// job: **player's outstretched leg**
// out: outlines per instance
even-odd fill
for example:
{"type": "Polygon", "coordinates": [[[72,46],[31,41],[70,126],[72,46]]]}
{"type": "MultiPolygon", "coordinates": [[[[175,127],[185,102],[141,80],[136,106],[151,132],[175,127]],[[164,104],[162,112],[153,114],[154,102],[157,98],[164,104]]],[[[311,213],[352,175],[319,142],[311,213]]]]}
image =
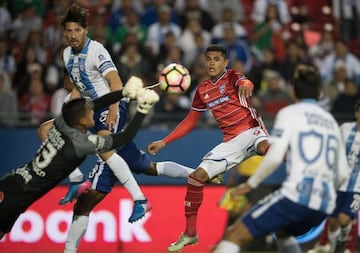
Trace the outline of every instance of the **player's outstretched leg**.
{"type": "Polygon", "coordinates": [[[150,203],[147,199],[143,200],[135,200],[134,202],[133,211],[131,215],[128,220],[131,224],[132,223],[140,219],[145,216],[145,214],[151,210],[152,208],[151,204],[150,203]]]}
{"type": "Polygon", "coordinates": [[[185,246],[190,245],[196,245],[199,239],[197,235],[193,237],[190,237],[185,234],[181,234],[181,235],[177,241],[169,245],[168,250],[168,252],[180,252],[185,246]]]}
{"type": "Polygon", "coordinates": [[[75,199],[77,198],[83,193],[89,189],[90,189],[91,185],[91,181],[87,180],[83,182],[76,182],[70,183],[70,185],[68,191],[64,197],[59,201],[59,205],[63,205],[71,202],[75,199]]]}

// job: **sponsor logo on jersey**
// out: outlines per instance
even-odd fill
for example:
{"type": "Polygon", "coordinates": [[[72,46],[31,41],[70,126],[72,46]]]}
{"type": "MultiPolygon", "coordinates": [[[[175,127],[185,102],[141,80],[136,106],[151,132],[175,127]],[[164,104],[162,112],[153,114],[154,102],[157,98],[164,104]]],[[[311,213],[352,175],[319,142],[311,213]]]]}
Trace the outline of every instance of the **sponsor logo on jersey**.
{"type": "Polygon", "coordinates": [[[225,84],[221,85],[220,84],[219,89],[220,93],[223,94],[225,91],[225,86],[226,88],[225,84]]]}

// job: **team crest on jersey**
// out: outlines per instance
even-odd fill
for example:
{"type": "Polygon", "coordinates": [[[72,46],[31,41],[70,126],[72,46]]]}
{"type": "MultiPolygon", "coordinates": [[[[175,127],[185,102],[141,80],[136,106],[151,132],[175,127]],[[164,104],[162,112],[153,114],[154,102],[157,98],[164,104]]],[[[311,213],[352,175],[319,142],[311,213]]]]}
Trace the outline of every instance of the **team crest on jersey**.
{"type": "Polygon", "coordinates": [[[312,147],[317,146],[322,147],[323,143],[324,136],[314,131],[310,131],[305,133],[301,133],[299,137],[299,150],[301,155],[304,160],[304,161],[309,163],[315,160],[319,157],[322,151],[321,147],[316,153],[315,151],[308,147],[312,147]]]}
{"type": "Polygon", "coordinates": [[[80,62],[79,65],[80,71],[84,72],[83,71],[85,70],[85,66],[84,63],[80,62]]]}
{"type": "Polygon", "coordinates": [[[225,87],[227,86],[223,85],[220,85],[219,90],[222,95],[225,91],[225,87]]]}
{"type": "Polygon", "coordinates": [[[105,56],[101,54],[98,56],[99,61],[103,61],[105,58],[105,56]]]}
{"type": "Polygon", "coordinates": [[[4,198],[4,194],[1,190],[0,192],[0,203],[3,202],[4,198]]]}

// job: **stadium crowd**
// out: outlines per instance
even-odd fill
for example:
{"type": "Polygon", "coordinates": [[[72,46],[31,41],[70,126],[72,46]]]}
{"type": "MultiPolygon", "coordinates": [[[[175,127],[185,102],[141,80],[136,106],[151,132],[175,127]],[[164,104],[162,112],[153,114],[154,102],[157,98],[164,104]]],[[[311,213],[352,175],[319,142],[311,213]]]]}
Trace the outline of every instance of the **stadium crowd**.
{"type": "MultiPolygon", "coordinates": [[[[300,63],[309,63],[315,65],[321,73],[323,82],[323,90],[320,102],[325,109],[332,112],[339,122],[353,120],[353,109],[359,97],[360,73],[360,5],[359,1],[346,1],[340,6],[340,0],[301,1],[295,0],[116,0],[99,0],[95,1],[77,0],[5,0],[0,7],[0,126],[6,127],[23,126],[37,126],[45,120],[59,114],[62,103],[67,92],[63,87],[63,71],[62,52],[66,46],[59,20],[68,6],[74,2],[91,9],[89,37],[102,43],[110,53],[124,84],[132,74],[141,77],[146,84],[157,83],[159,72],[163,67],[172,62],[182,63],[191,71],[192,84],[188,91],[181,95],[163,94],[150,117],[152,125],[167,128],[178,123],[186,114],[191,103],[192,93],[197,84],[207,77],[202,61],[202,52],[209,44],[217,43],[227,47],[230,67],[246,74],[254,83],[253,103],[263,116],[266,124],[270,127],[277,110],[293,102],[290,93],[291,77],[296,65],[300,63]]],[[[203,122],[204,126],[212,126],[215,122],[210,115],[205,115],[203,122]]]]}

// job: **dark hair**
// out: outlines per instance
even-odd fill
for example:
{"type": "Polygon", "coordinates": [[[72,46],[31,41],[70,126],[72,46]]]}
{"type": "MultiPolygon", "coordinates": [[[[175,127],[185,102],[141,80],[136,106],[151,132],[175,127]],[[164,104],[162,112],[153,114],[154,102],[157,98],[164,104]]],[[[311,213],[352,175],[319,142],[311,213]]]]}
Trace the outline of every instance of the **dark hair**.
{"type": "Polygon", "coordinates": [[[216,44],[211,44],[213,45],[210,45],[206,48],[205,53],[206,55],[206,53],[215,51],[216,52],[221,52],[221,53],[224,57],[225,59],[227,55],[226,48],[220,45],[216,44]]]}
{"type": "Polygon", "coordinates": [[[89,15],[89,11],[86,9],[76,4],[72,4],[68,9],[66,14],[62,18],[60,23],[64,30],[67,22],[74,22],[79,23],[80,26],[84,28],[88,27],[87,19],[89,15]]]}
{"type": "Polygon", "coordinates": [[[72,127],[79,123],[80,118],[84,116],[86,112],[85,107],[87,101],[86,98],[77,98],[64,103],[64,104],[62,108],[62,115],[66,123],[71,127],[72,127]]]}
{"type": "Polygon", "coordinates": [[[296,67],[294,73],[293,79],[293,83],[295,94],[295,96],[299,99],[314,99],[318,100],[320,94],[321,82],[320,74],[318,72],[314,66],[301,64],[296,67]]]}

